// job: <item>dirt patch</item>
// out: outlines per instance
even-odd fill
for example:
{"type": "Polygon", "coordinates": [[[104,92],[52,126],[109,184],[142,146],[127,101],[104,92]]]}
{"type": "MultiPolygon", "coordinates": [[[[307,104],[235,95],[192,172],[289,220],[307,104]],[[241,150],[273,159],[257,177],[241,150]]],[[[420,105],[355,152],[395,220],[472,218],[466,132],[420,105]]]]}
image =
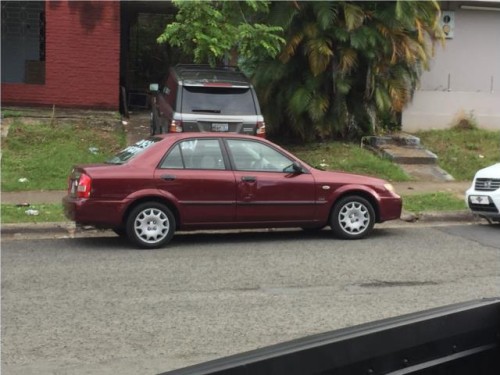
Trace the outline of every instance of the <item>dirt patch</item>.
{"type": "Polygon", "coordinates": [[[3,115],[6,113],[12,117],[2,118],[2,129],[4,121],[10,124],[14,121],[18,120],[26,124],[33,124],[38,123],[55,125],[59,123],[63,123],[70,124],[74,126],[91,127],[107,131],[115,131],[117,127],[122,128],[121,116],[118,112],[94,110],[59,108],[55,107],[51,108],[13,107],[7,107],[2,110],[3,115]]]}

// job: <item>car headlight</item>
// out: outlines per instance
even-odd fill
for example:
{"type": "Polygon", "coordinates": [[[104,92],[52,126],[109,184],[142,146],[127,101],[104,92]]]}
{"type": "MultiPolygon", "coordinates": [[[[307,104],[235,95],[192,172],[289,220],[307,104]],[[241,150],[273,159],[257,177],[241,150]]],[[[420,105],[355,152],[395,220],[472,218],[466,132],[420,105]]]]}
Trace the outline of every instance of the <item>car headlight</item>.
{"type": "Polygon", "coordinates": [[[395,193],[395,190],[392,184],[388,183],[385,183],[384,186],[385,189],[391,192],[395,193]]]}

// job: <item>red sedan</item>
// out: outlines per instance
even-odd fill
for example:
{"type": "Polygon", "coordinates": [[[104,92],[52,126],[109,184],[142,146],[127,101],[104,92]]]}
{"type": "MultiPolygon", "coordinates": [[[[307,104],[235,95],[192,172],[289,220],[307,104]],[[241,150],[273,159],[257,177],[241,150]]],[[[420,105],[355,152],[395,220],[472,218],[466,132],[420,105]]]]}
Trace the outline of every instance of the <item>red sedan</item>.
{"type": "Polygon", "coordinates": [[[280,147],[266,140],[256,137],[223,133],[182,133],[159,135],[130,146],[103,164],[75,166],[69,178],[68,194],[63,198],[65,216],[79,224],[112,229],[120,235],[125,235],[140,248],[155,248],[168,244],[176,230],[288,227],[319,229],[329,225],[336,236],[347,239],[364,238],[372,231],[374,224],[400,218],[402,201],[388,182],[377,178],[346,173],[321,171],[308,165],[280,147]]]}

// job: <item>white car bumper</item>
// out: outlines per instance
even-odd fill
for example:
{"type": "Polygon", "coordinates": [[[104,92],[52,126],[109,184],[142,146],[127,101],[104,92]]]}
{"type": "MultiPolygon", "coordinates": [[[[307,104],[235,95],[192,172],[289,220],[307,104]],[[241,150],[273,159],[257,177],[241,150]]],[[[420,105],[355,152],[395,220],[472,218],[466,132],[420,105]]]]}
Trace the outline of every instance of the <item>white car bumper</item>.
{"type": "Polygon", "coordinates": [[[483,217],[485,217],[495,221],[500,221],[500,163],[478,171],[475,177],[472,185],[466,192],[465,199],[467,205],[472,212],[483,217]]]}

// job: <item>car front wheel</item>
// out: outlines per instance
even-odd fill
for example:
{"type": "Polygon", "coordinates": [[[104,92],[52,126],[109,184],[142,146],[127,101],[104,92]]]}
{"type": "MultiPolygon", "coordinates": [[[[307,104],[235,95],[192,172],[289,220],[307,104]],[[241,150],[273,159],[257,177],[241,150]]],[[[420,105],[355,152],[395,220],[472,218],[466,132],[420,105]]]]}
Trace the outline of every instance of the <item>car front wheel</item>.
{"type": "Polygon", "coordinates": [[[333,231],[336,236],[345,239],[360,239],[370,234],[375,224],[375,212],[371,203],[363,197],[353,195],[344,197],[337,202],[333,209],[330,220],[330,225],[333,231]]]}
{"type": "Polygon", "coordinates": [[[139,205],[131,211],[127,221],[127,233],[130,240],[141,248],[148,249],[158,248],[168,243],[172,238],[174,234],[176,225],[174,216],[170,210],[163,204],[156,202],[147,202],[139,205]]]}

